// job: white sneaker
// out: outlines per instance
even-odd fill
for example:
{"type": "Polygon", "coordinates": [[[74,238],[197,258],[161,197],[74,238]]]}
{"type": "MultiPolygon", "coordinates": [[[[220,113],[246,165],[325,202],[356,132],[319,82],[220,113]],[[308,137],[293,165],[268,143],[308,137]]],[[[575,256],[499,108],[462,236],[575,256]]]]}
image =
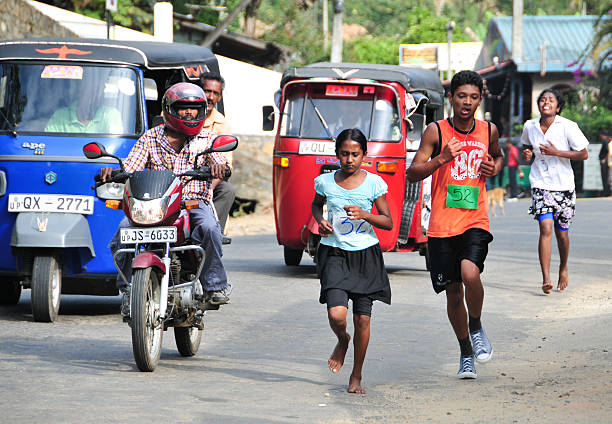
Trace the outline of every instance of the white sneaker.
{"type": "Polygon", "coordinates": [[[460,366],[457,375],[458,378],[463,379],[475,379],[477,376],[474,364],[474,355],[467,356],[460,356],[460,366]]]}
{"type": "Polygon", "coordinates": [[[481,363],[487,362],[491,359],[493,351],[491,344],[485,332],[484,328],[482,328],[474,332],[470,332],[470,337],[472,341],[473,347],[475,354],[476,360],[481,363]]]}

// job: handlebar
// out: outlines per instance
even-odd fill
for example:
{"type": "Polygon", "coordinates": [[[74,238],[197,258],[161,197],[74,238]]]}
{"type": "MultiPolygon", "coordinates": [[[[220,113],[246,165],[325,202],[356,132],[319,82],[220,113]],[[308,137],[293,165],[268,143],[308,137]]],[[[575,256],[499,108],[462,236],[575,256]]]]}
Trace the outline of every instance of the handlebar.
{"type": "MultiPolygon", "coordinates": [[[[198,180],[202,181],[211,180],[212,178],[212,174],[209,166],[203,166],[195,170],[190,170],[177,176],[182,177],[189,177],[194,180],[198,180]]],[[[226,167],[224,179],[228,179],[232,174],[230,169],[226,167]]]]}
{"type": "Polygon", "coordinates": [[[110,179],[107,179],[107,181],[102,181],[99,173],[94,176],[94,181],[97,183],[91,189],[95,189],[105,184],[113,182],[118,183],[123,183],[133,174],[124,172],[118,169],[112,171],[111,174],[110,179]]]}
{"type": "MultiPolygon", "coordinates": [[[[115,183],[125,183],[126,180],[132,176],[132,173],[124,172],[120,170],[113,170],[109,179],[103,182],[99,173],[94,176],[95,185],[91,189],[95,189],[105,184],[114,182],[115,183]]],[[[203,166],[195,170],[190,170],[176,176],[179,177],[188,177],[194,180],[206,181],[213,179],[210,167],[203,166]]],[[[228,179],[232,173],[230,169],[226,167],[224,179],[228,179]]]]}

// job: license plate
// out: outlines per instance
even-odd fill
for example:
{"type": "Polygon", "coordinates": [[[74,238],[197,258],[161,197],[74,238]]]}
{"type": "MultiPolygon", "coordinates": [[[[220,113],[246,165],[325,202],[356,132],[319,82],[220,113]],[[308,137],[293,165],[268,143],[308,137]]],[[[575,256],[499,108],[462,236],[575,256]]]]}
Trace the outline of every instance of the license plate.
{"type": "Polygon", "coordinates": [[[9,194],[8,208],[9,212],[40,212],[63,213],[93,214],[93,210],[94,196],[54,194],[9,194]]]}
{"type": "Polygon", "coordinates": [[[177,231],[176,227],[153,227],[151,228],[120,228],[120,240],[122,244],[151,243],[177,242],[177,231]]]}
{"type": "Polygon", "coordinates": [[[307,154],[326,155],[335,156],[335,144],[332,142],[310,141],[306,140],[301,140],[299,146],[299,154],[307,154]]]}

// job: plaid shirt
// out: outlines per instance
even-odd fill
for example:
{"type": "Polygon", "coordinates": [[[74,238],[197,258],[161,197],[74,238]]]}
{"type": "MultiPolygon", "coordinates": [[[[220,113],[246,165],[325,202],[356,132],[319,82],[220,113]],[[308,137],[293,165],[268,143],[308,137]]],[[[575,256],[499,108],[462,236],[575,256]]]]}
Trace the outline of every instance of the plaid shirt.
{"type": "MultiPolygon", "coordinates": [[[[132,149],[124,163],[126,172],[131,172],[145,170],[172,170],[176,175],[192,169],[196,154],[210,147],[212,142],[211,133],[202,130],[198,135],[187,141],[182,150],[178,153],[172,148],[165,133],[164,125],[159,125],[145,132],[138,140],[132,149]]],[[[185,177],[183,181],[182,199],[187,200],[202,200],[210,205],[213,193],[210,181],[190,181],[185,177]]],[[[212,163],[229,164],[221,153],[211,153],[200,157],[198,166],[204,164],[209,167],[212,163]]]]}

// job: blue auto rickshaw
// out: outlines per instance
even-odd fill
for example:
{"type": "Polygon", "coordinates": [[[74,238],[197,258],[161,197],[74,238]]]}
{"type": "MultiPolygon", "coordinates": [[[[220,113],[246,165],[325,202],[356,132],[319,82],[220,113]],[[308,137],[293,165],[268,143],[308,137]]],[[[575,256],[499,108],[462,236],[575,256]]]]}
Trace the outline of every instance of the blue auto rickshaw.
{"type": "Polygon", "coordinates": [[[118,295],[115,283],[116,271],[108,245],[124,213],[105,207],[105,201],[122,198],[123,184],[106,184],[93,191],[93,179],[102,167],[116,166],[116,162],[107,158],[92,161],[83,157],[82,146],[93,141],[101,142],[111,154],[125,158],[140,135],[149,128],[160,123],[161,98],[166,88],[176,82],[197,80],[202,72],[210,71],[219,72],[217,58],[207,49],[199,46],[175,43],[114,41],[94,39],[26,39],[0,41],[0,304],[16,304],[23,288],[31,290],[32,313],[36,321],[52,322],[58,314],[61,294],[118,295]]]}

